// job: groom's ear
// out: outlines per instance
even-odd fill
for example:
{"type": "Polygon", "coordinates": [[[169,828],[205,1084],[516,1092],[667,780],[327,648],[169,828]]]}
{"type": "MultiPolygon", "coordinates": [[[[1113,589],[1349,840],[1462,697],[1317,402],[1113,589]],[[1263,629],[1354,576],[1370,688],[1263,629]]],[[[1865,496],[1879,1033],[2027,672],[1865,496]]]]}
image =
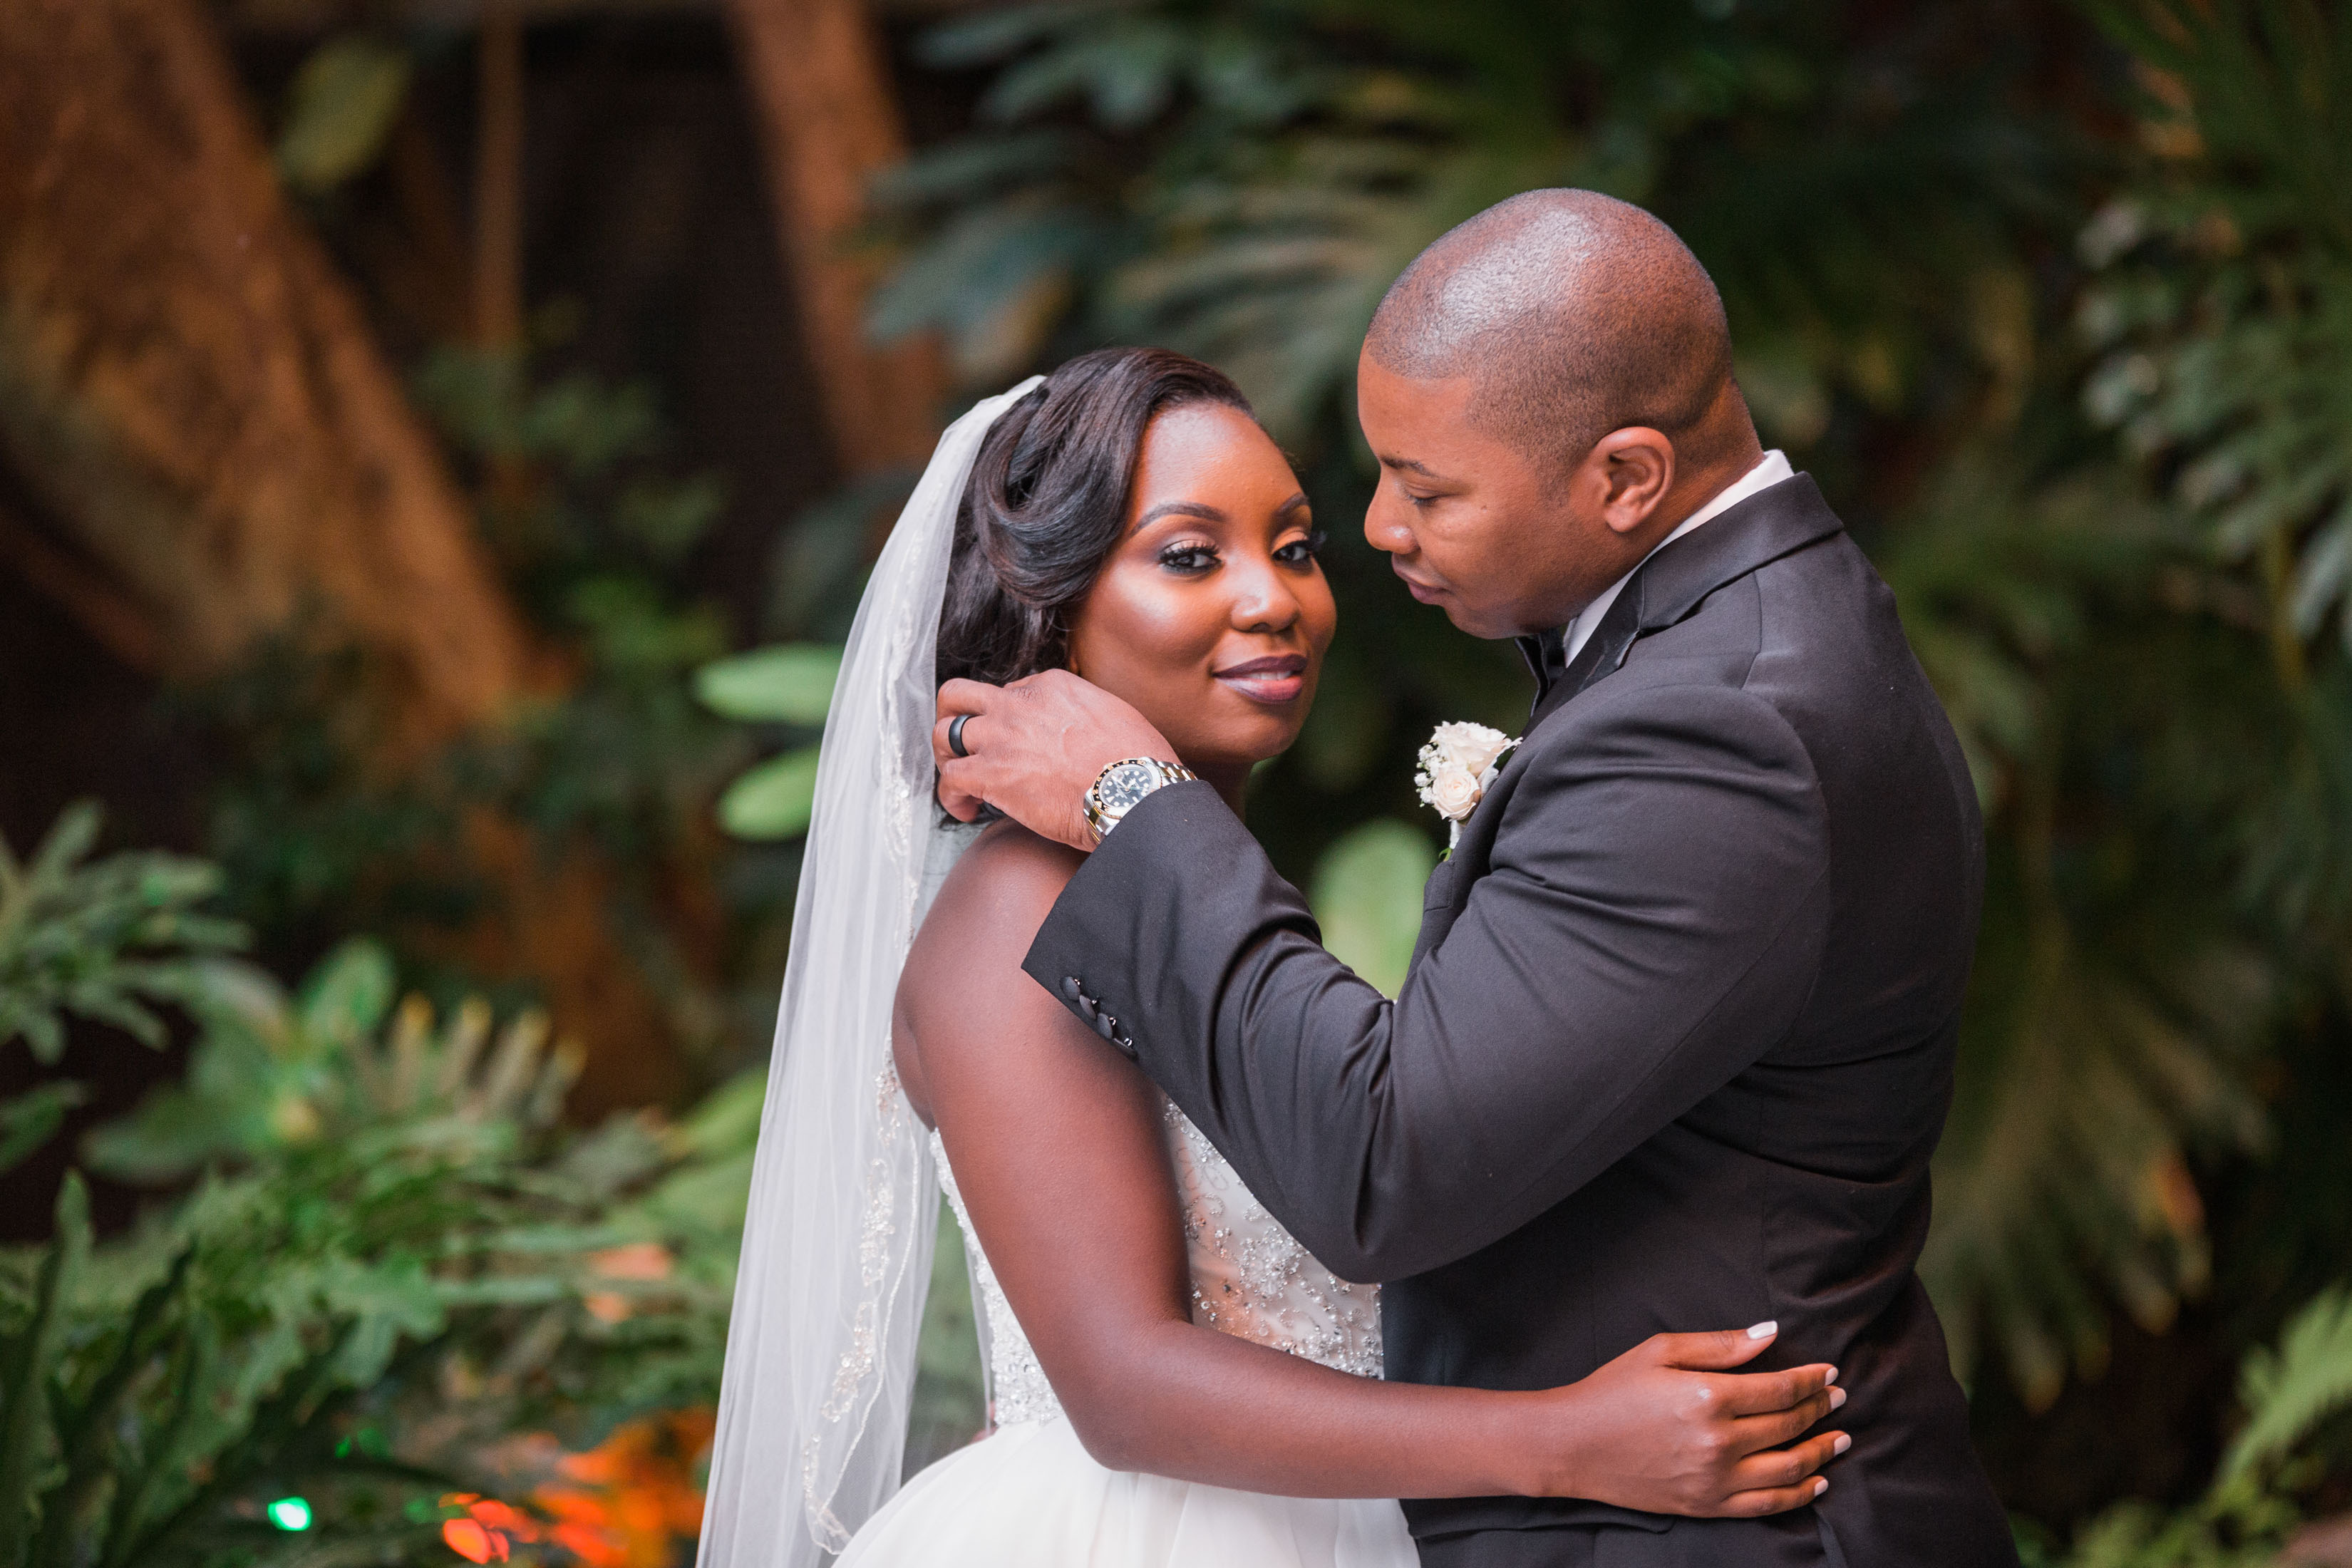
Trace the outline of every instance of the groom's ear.
{"type": "Polygon", "coordinates": [[[1590,486],[1599,500],[1598,510],[1608,527],[1622,536],[1640,531],[1672,489],[1676,470],[1676,455],[1671,439],[1653,426],[1628,426],[1612,431],[1596,442],[1580,467],[1579,486],[1590,486]]]}

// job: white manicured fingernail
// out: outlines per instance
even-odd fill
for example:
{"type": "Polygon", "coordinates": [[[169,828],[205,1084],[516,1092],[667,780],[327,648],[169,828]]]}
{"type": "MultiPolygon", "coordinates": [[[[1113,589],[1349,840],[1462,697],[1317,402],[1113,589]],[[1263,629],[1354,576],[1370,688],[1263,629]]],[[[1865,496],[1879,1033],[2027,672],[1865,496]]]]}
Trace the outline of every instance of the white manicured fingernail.
{"type": "Polygon", "coordinates": [[[1836,1384],[1839,1373],[1838,1369],[1832,1365],[1828,1369],[1825,1378],[1825,1384],[1833,1385],[1836,1384]]]}
{"type": "Polygon", "coordinates": [[[1842,1407],[1847,1399],[1847,1394],[1843,1389],[1832,1387],[1830,1392],[1831,1395],[1830,1403],[1832,1410],[1842,1407]]]}
{"type": "Polygon", "coordinates": [[[1778,1321],[1766,1321],[1749,1327],[1746,1331],[1748,1338],[1752,1340],[1760,1340],[1771,1337],[1778,1332],[1778,1321]]]}
{"type": "Polygon", "coordinates": [[[1816,1478],[1812,1495],[1817,1499],[1828,1490],[1829,1483],[1827,1478],[1816,1478]]]}
{"type": "Polygon", "coordinates": [[[1849,1435],[1840,1434],[1833,1443],[1833,1456],[1843,1455],[1852,1447],[1852,1440],[1849,1435]]]}

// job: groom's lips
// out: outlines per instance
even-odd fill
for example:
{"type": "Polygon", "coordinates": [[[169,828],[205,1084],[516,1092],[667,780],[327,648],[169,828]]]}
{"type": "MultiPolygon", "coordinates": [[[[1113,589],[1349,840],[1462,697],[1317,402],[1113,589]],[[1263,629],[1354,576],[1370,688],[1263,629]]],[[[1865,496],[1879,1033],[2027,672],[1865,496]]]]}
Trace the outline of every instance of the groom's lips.
{"type": "Polygon", "coordinates": [[[1268,656],[1212,671],[1214,678],[1252,700],[1274,705],[1295,700],[1305,689],[1306,658],[1298,655],[1268,656]]]}
{"type": "Polygon", "coordinates": [[[1424,584],[1392,564],[1392,569],[1416,600],[1424,604],[1434,604],[1444,595],[1444,589],[1424,584]]]}

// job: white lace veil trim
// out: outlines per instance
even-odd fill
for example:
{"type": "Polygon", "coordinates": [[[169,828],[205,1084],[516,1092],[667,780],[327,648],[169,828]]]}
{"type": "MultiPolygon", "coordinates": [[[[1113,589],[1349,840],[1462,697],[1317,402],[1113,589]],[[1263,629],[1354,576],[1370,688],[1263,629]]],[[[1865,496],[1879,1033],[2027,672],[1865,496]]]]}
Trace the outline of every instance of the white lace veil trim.
{"type": "Polygon", "coordinates": [[[935,716],[934,647],[960,500],[982,437],[998,415],[1039,384],[1037,377],[971,410],[947,430],[878,559],[850,632],[823,741],[731,1314],[698,1563],[703,1568],[819,1568],[898,1487],[939,1201],[928,1140],[897,1083],[889,1041],[894,993],[919,915],[927,869],[940,873],[930,736],[935,716]]]}

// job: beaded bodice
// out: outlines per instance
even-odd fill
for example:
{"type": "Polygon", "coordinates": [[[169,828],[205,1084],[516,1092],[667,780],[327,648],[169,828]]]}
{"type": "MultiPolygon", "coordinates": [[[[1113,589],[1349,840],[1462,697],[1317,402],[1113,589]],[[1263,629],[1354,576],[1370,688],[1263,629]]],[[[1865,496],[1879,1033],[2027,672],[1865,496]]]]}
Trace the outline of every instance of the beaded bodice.
{"type": "MultiPolygon", "coordinates": [[[[1343,1282],[1316,1261],[1256,1200],[1214,1146],[1172,1105],[1166,1110],[1168,1138],[1181,1206],[1192,1283],[1192,1317],[1196,1323],[1357,1375],[1381,1376],[1381,1348],[1377,1287],[1343,1282]]],[[[937,1133],[932,1142],[941,1185],[957,1216],[968,1251],[989,1352],[993,1421],[1001,1426],[1057,1418],[1062,1409],[979,1244],[937,1133]]]]}

